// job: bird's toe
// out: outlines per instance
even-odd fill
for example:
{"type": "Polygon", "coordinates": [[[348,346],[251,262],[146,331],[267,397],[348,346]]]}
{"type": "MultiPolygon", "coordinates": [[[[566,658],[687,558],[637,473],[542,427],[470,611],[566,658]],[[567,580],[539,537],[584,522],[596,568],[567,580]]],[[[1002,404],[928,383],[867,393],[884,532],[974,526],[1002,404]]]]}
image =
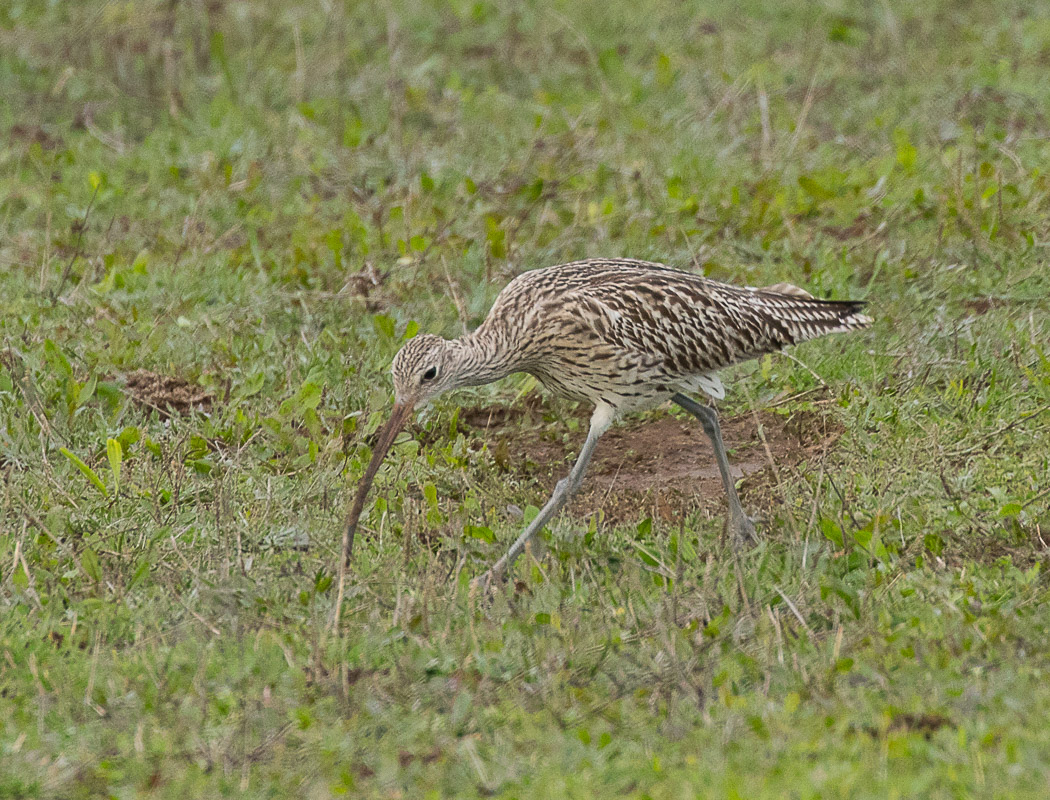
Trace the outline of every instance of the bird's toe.
{"type": "Polygon", "coordinates": [[[500,576],[491,569],[490,569],[471,580],[471,595],[480,598],[488,596],[493,592],[498,584],[500,576]]]}
{"type": "Polygon", "coordinates": [[[756,527],[753,520],[744,514],[730,516],[728,523],[729,532],[732,534],[735,546],[742,547],[757,544],[759,539],[756,527]]]}

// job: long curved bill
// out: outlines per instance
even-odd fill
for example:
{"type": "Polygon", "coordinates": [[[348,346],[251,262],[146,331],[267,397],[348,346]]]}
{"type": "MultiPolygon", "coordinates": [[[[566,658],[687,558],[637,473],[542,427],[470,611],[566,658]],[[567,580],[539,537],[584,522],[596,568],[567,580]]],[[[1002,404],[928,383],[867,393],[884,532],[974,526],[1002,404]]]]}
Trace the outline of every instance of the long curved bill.
{"type": "Polygon", "coordinates": [[[399,432],[403,429],[413,410],[413,403],[396,403],[387,424],[381,429],[370,461],[360,481],[349,512],[343,538],[343,566],[347,566],[352,555],[354,540],[357,526],[367,496],[377,472],[399,432]]]}

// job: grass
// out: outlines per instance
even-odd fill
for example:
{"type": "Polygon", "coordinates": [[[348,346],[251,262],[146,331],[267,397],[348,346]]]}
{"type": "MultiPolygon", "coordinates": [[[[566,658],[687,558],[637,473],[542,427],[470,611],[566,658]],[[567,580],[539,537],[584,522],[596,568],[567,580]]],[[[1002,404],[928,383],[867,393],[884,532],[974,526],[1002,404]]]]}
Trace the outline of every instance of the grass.
{"type": "MultiPolygon", "coordinates": [[[[1045,569],[1050,475],[1049,203],[1050,14],[1028,3],[579,2],[558,4],[183,2],[51,3],[11,0],[0,7],[0,455],[4,477],[0,545],[0,797],[555,797],[898,798],[1043,797],[1050,774],[1050,630],[1045,569]],[[545,553],[518,566],[513,584],[488,607],[472,601],[466,585],[520,530],[512,509],[543,501],[536,475],[507,472],[482,438],[457,426],[457,407],[534,403],[517,378],[440,400],[399,443],[380,476],[337,629],[331,627],[334,567],[346,500],[390,403],[389,358],[416,329],[453,335],[479,322],[504,282],[523,269],[599,254],[654,258],[748,285],[793,281],[820,295],[869,299],[876,326],[735,369],[725,415],[765,408],[817,411],[844,432],[825,457],[773,478],[762,545],[734,557],[707,516],[619,525],[564,515],[552,526],[545,553]],[[140,369],[179,379],[210,403],[172,415],[135,400],[126,378],[140,369]]],[[[580,444],[572,405],[543,400],[542,434],[580,444]]]]}

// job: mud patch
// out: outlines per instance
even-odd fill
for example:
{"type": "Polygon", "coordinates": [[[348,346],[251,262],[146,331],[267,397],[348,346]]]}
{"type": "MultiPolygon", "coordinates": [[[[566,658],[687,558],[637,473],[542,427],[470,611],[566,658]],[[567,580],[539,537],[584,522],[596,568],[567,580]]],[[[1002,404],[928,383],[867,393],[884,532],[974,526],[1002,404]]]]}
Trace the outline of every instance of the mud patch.
{"type": "Polygon", "coordinates": [[[1017,518],[1009,517],[984,526],[973,524],[962,530],[942,530],[940,536],[945,545],[938,558],[946,564],[954,568],[961,568],[970,563],[993,564],[1007,558],[1018,569],[1028,569],[1038,564],[1044,569],[1050,566],[1050,553],[1044,532],[1050,528],[1050,516],[1044,515],[1041,519],[1037,516],[1024,526],[1017,518]]]}
{"type": "Polygon", "coordinates": [[[952,728],[956,727],[955,723],[949,718],[941,714],[929,712],[920,714],[905,712],[894,716],[888,726],[884,729],[871,725],[864,725],[861,729],[870,736],[877,739],[881,738],[886,734],[904,734],[913,733],[922,735],[928,742],[938,730],[947,727],[952,728]]]}
{"type": "Polygon", "coordinates": [[[941,714],[928,712],[922,714],[902,713],[895,716],[889,727],[890,732],[915,732],[921,734],[928,740],[939,730],[943,727],[956,727],[951,719],[941,714]]]}
{"type": "Polygon", "coordinates": [[[125,391],[136,404],[159,411],[161,415],[166,417],[175,414],[185,414],[193,410],[207,411],[211,406],[212,396],[205,389],[180,378],[163,375],[146,370],[138,370],[125,376],[125,391]]]}
{"type": "Polygon", "coordinates": [[[980,316],[985,314],[992,310],[1011,305],[1010,300],[998,297],[984,296],[971,298],[963,301],[963,305],[966,310],[968,316],[980,316]]]}
{"type": "Polygon", "coordinates": [[[48,151],[61,149],[65,146],[61,137],[53,136],[40,126],[17,123],[10,129],[10,137],[12,141],[21,141],[31,144],[35,143],[40,145],[42,149],[48,151]]]}
{"type": "MultiPolygon", "coordinates": [[[[666,521],[699,510],[715,515],[725,511],[725,495],[712,448],[698,420],[664,414],[632,419],[608,432],[600,441],[579,494],[571,503],[569,513],[583,518],[601,509],[606,520],[614,523],[635,521],[649,517],[666,521]]],[[[734,479],[746,478],[740,490],[745,497],[754,493],[754,500],[767,500],[774,464],[781,470],[819,454],[841,435],[841,430],[819,412],[806,410],[784,415],[768,411],[720,420],[734,479]]],[[[486,443],[499,466],[509,472],[532,477],[548,491],[568,471],[585,436],[588,419],[582,415],[578,431],[566,439],[555,423],[530,429],[530,422],[539,420],[534,411],[495,407],[462,410],[460,424],[486,443]]]]}

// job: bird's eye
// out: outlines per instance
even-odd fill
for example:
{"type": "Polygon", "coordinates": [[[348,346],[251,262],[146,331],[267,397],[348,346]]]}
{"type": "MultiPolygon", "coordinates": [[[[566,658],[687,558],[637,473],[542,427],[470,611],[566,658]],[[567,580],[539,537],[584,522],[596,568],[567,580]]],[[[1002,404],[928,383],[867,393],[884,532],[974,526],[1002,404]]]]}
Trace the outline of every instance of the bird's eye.
{"type": "Polygon", "coordinates": [[[436,376],[437,373],[437,369],[434,365],[425,371],[422,377],[425,381],[433,380],[436,376]]]}

